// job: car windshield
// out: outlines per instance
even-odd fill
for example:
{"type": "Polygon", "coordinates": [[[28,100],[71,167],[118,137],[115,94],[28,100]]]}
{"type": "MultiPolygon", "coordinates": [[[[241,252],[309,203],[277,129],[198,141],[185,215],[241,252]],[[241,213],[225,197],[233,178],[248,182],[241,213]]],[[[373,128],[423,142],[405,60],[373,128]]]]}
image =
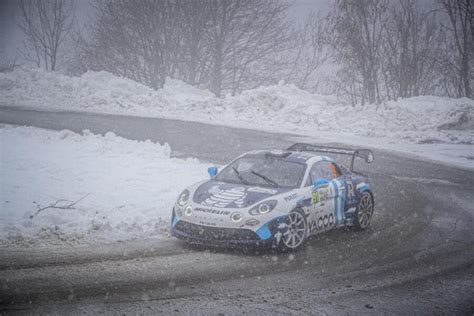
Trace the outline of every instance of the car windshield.
{"type": "Polygon", "coordinates": [[[224,182],[241,183],[249,185],[253,185],[273,187],[299,187],[302,181],[306,165],[301,163],[294,162],[279,158],[271,157],[241,157],[222,170],[216,178],[216,180],[224,182]]]}

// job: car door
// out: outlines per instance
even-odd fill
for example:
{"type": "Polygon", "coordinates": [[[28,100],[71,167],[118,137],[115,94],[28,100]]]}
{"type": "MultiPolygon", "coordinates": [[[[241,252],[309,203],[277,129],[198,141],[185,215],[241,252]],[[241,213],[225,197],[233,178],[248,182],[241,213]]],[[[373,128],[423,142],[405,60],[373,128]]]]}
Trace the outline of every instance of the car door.
{"type": "Polygon", "coordinates": [[[338,166],[333,162],[324,160],[315,163],[312,167],[309,174],[308,181],[311,185],[311,189],[312,195],[310,213],[308,219],[308,223],[310,233],[318,233],[327,230],[345,223],[344,210],[345,191],[346,189],[342,174],[338,166]]]}

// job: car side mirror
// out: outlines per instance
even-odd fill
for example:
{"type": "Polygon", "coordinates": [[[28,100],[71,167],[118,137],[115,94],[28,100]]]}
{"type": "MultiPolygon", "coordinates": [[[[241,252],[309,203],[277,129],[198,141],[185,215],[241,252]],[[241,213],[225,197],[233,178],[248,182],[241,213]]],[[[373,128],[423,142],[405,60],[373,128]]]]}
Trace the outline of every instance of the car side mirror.
{"type": "Polygon", "coordinates": [[[329,180],[322,178],[318,178],[313,181],[313,186],[316,188],[323,187],[329,185],[329,180]]]}
{"type": "Polygon", "coordinates": [[[357,151],[357,156],[362,158],[364,159],[366,163],[372,163],[374,160],[374,156],[371,150],[365,149],[360,149],[358,150],[357,151]]]}
{"type": "Polygon", "coordinates": [[[217,175],[218,171],[217,167],[212,166],[214,167],[209,167],[207,171],[211,178],[215,177],[217,175]]]}
{"type": "Polygon", "coordinates": [[[374,157],[372,153],[373,152],[369,152],[365,158],[365,162],[368,163],[372,163],[374,161],[374,157]]]}

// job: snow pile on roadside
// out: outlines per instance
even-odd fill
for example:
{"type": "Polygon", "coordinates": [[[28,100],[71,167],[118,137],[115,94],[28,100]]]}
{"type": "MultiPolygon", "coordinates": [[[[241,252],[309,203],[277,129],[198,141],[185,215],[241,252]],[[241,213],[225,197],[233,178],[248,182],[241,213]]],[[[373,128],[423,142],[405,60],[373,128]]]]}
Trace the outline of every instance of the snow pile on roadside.
{"type": "MultiPolygon", "coordinates": [[[[172,206],[176,198],[184,187],[208,177],[206,171],[207,165],[200,163],[195,159],[182,159],[170,158],[170,148],[168,144],[161,145],[147,141],[141,142],[124,139],[109,132],[104,136],[92,134],[85,130],[82,135],[66,130],[60,132],[43,130],[38,128],[3,126],[0,130],[0,142],[2,147],[0,176],[1,180],[0,243],[8,245],[19,244],[25,245],[44,242],[48,243],[60,241],[66,242],[103,240],[118,240],[156,236],[162,236],[162,230],[168,228],[172,206]],[[75,209],[47,209],[30,218],[38,209],[52,204],[61,199],[76,201],[87,196],[75,205],[75,209]]],[[[58,205],[70,204],[61,201],[58,205]]]]}
{"type": "Polygon", "coordinates": [[[309,93],[291,85],[282,85],[259,88],[245,92],[238,96],[229,97],[224,100],[227,108],[231,110],[227,115],[229,119],[234,116],[244,120],[248,126],[255,123],[257,117],[259,126],[270,126],[271,130],[295,132],[311,136],[319,136],[326,133],[329,138],[336,141],[343,134],[372,138],[383,138],[392,139],[414,143],[433,143],[474,144],[474,101],[467,99],[453,99],[434,97],[420,97],[390,102],[380,105],[350,106],[331,96],[323,96],[309,93]]]}
{"type": "Polygon", "coordinates": [[[115,76],[107,72],[87,72],[79,77],[70,77],[59,73],[49,72],[39,69],[24,69],[20,68],[12,72],[0,74],[0,103],[6,105],[20,106],[47,109],[62,110],[70,110],[147,116],[151,113],[156,115],[172,107],[180,107],[198,101],[215,98],[210,92],[204,91],[185,84],[178,80],[168,79],[167,84],[167,89],[157,91],[132,80],[115,76]]]}
{"type": "Polygon", "coordinates": [[[79,77],[68,77],[63,75],[36,70],[17,69],[13,72],[0,74],[0,104],[52,109],[73,110],[181,119],[230,126],[259,129],[273,132],[296,133],[313,137],[316,141],[350,142],[354,145],[367,144],[375,144],[380,147],[413,152],[404,145],[423,144],[449,144],[474,145],[474,100],[431,97],[419,97],[390,102],[380,105],[351,106],[332,96],[323,96],[303,91],[292,85],[280,84],[246,91],[239,95],[216,98],[212,93],[192,87],[180,81],[169,79],[163,89],[156,91],[131,80],[117,77],[105,72],[89,72],[79,77]]]}

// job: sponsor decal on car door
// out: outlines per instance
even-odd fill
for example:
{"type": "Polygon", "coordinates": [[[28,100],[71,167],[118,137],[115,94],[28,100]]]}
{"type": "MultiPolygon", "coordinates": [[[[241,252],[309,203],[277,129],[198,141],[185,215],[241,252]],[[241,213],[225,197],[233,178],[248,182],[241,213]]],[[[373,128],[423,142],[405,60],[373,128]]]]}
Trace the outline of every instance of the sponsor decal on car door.
{"type": "Polygon", "coordinates": [[[308,221],[309,233],[313,233],[315,234],[331,228],[335,224],[334,209],[334,194],[335,196],[334,184],[332,182],[328,182],[326,185],[317,187],[312,189],[311,203],[309,220],[308,221]]]}

